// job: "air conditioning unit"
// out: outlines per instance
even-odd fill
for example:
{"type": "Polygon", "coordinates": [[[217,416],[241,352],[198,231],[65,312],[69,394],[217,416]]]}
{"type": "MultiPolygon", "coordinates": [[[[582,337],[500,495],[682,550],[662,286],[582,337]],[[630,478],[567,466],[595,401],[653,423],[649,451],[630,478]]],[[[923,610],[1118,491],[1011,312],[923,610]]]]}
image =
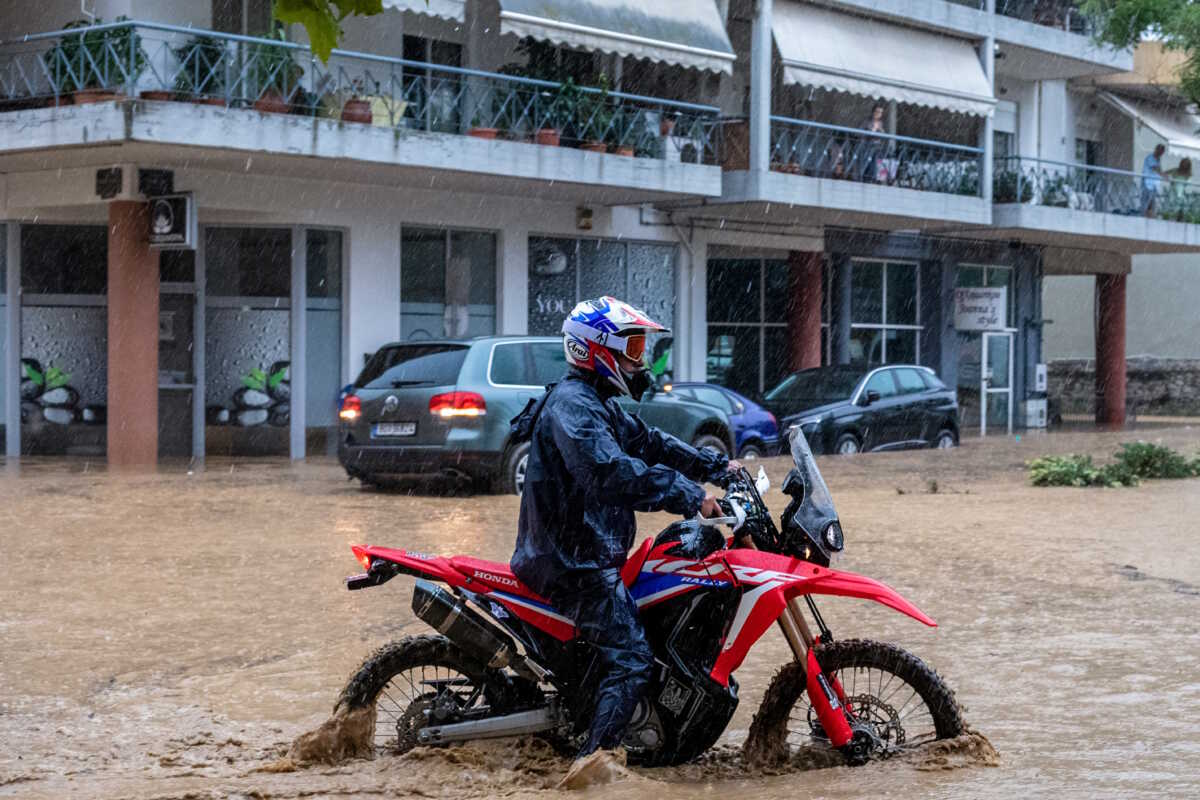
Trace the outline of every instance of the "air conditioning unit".
{"type": "Polygon", "coordinates": [[[1023,403],[1024,407],[1025,427],[1035,429],[1047,427],[1048,407],[1048,402],[1045,398],[1028,400],[1023,403]]]}
{"type": "Polygon", "coordinates": [[[1048,379],[1047,365],[1043,363],[1038,363],[1035,367],[1034,391],[1044,393],[1047,391],[1048,379]]]}

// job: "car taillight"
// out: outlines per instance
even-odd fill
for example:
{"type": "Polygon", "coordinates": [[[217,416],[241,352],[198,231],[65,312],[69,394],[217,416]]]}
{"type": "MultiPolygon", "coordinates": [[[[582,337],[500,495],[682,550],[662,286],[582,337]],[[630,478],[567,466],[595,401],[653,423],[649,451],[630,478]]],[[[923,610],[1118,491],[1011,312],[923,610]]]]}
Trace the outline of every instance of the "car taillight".
{"type": "Polygon", "coordinates": [[[351,422],[357,420],[362,414],[361,400],[357,395],[349,394],[343,400],[338,415],[341,420],[351,422]]]}
{"type": "Polygon", "coordinates": [[[770,420],[771,424],[778,429],[778,421],[776,417],[773,413],[769,412],[767,415],[770,420]]]}
{"type": "Polygon", "coordinates": [[[486,403],[482,395],[474,392],[464,392],[456,391],[436,395],[431,398],[429,404],[430,413],[436,416],[444,418],[457,417],[478,417],[486,414],[486,403]]]}

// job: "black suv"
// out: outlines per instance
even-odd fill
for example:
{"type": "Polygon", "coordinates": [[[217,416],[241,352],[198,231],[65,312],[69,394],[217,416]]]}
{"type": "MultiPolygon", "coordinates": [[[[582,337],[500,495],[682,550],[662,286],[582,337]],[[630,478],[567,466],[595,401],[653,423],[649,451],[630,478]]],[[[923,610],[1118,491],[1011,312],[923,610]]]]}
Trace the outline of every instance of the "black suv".
{"type": "Polygon", "coordinates": [[[779,418],[781,432],[800,427],[815,453],[853,454],[866,451],[920,447],[951,448],[958,443],[958,409],[956,395],[928,367],[899,364],[878,367],[834,366],[799,371],[790,375],[765,395],[763,404],[779,418]]]}

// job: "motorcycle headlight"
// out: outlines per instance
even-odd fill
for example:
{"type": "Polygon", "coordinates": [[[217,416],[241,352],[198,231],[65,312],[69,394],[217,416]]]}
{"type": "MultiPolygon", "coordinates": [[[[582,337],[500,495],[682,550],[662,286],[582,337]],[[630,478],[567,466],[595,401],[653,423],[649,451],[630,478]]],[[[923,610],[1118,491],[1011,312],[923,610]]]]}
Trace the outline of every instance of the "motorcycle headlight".
{"type": "Polygon", "coordinates": [[[838,553],[842,551],[844,547],[844,538],[843,533],[838,522],[835,521],[826,526],[822,534],[823,543],[831,553],[838,553]]]}

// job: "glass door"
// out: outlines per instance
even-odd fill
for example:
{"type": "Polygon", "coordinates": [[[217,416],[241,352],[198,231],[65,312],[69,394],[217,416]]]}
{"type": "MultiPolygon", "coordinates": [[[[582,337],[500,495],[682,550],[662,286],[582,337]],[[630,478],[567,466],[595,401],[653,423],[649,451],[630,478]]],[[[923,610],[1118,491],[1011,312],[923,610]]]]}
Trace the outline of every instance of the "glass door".
{"type": "Polygon", "coordinates": [[[1004,426],[1007,433],[1012,434],[1013,340],[1012,332],[984,332],[982,336],[982,361],[980,395],[981,399],[981,410],[980,417],[981,435],[986,435],[989,424],[995,427],[1004,426]]]}

